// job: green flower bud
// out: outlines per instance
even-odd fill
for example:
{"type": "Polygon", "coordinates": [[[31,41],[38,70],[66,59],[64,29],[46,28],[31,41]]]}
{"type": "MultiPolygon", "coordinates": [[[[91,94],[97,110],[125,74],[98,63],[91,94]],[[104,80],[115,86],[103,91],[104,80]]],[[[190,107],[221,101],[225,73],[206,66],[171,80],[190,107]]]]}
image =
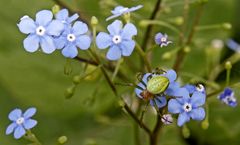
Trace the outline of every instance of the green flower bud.
{"type": "Polygon", "coordinates": [[[232,67],[232,65],[230,61],[227,61],[225,64],[225,68],[226,70],[230,70],[232,67]]]}
{"type": "Polygon", "coordinates": [[[92,16],[91,20],[91,24],[92,26],[96,26],[98,23],[98,19],[94,16],[92,16]]]}
{"type": "Polygon", "coordinates": [[[144,20],[143,20],[139,22],[139,26],[142,27],[147,27],[149,25],[148,21],[144,20]]]}
{"type": "Polygon", "coordinates": [[[96,70],[97,67],[93,65],[88,65],[86,70],[85,73],[86,74],[90,74],[88,75],[83,79],[87,81],[92,81],[97,79],[100,75],[100,73],[99,69],[96,70]]]}
{"type": "Polygon", "coordinates": [[[183,49],[185,53],[189,53],[191,50],[192,49],[188,46],[185,46],[187,47],[183,47],[185,48],[183,49]]]}
{"type": "Polygon", "coordinates": [[[190,131],[186,125],[184,125],[182,129],[182,133],[184,138],[189,138],[190,136],[190,131]]]}
{"type": "Polygon", "coordinates": [[[165,52],[162,56],[163,61],[164,60],[168,60],[172,58],[172,53],[170,52],[165,52]]]}
{"type": "Polygon", "coordinates": [[[75,88],[75,86],[72,86],[66,89],[64,94],[66,99],[70,99],[74,94],[75,88]]]}
{"type": "Polygon", "coordinates": [[[80,83],[81,79],[82,79],[80,75],[75,75],[73,78],[73,83],[76,85],[80,83]]]}
{"type": "Polygon", "coordinates": [[[131,14],[129,13],[125,13],[123,16],[125,21],[128,23],[129,23],[131,18],[131,14]]]}
{"type": "Polygon", "coordinates": [[[68,138],[66,136],[62,136],[58,138],[58,143],[61,144],[65,144],[67,142],[68,138]]]}
{"type": "Polygon", "coordinates": [[[173,22],[177,25],[181,25],[185,22],[184,21],[183,17],[176,17],[173,22]]]}
{"type": "Polygon", "coordinates": [[[233,26],[229,23],[223,23],[222,26],[222,28],[226,30],[230,30],[232,27],[233,26]]]}
{"type": "Polygon", "coordinates": [[[58,5],[54,5],[52,8],[52,10],[53,14],[57,14],[60,10],[60,6],[58,5]]]}
{"type": "Polygon", "coordinates": [[[154,76],[156,77],[152,77],[148,82],[147,85],[147,89],[150,93],[154,94],[158,94],[164,92],[167,88],[169,84],[169,79],[163,76],[154,76]]]}
{"type": "Polygon", "coordinates": [[[209,123],[208,119],[205,119],[201,124],[202,128],[205,129],[205,130],[209,128],[209,123]]]}

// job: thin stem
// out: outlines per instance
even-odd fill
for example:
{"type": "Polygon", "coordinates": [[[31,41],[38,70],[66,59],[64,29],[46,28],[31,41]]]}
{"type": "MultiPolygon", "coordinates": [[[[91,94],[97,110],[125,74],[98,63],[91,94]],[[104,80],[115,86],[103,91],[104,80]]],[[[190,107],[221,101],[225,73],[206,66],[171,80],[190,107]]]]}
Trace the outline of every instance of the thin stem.
{"type": "Polygon", "coordinates": [[[115,68],[114,72],[112,76],[112,82],[114,82],[114,80],[120,68],[120,67],[124,60],[123,59],[119,59],[117,62],[117,64],[115,68]]]}
{"type": "Polygon", "coordinates": [[[226,86],[228,86],[230,82],[230,79],[231,69],[227,69],[226,72],[227,73],[226,76],[226,86]]]}
{"type": "Polygon", "coordinates": [[[29,130],[27,130],[26,135],[24,137],[25,139],[31,141],[33,144],[38,145],[42,145],[35,135],[29,130]]]}
{"type": "Polygon", "coordinates": [[[152,71],[150,62],[149,61],[146,54],[145,53],[141,47],[137,42],[136,44],[136,48],[139,54],[143,60],[147,68],[148,72],[151,72],[152,71]]]}
{"type": "MultiPolygon", "coordinates": [[[[147,50],[146,49],[151,37],[150,36],[152,32],[153,27],[152,25],[148,25],[147,29],[144,36],[142,46],[143,50],[147,50]]],[[[157,0],[157,4],[156,2],[154,10],[153,9],[152,13],[150,17],[150,20],[152,20],[156,19],[158,11],[160,11],[161,5],[162,0],[157,0]]]]}

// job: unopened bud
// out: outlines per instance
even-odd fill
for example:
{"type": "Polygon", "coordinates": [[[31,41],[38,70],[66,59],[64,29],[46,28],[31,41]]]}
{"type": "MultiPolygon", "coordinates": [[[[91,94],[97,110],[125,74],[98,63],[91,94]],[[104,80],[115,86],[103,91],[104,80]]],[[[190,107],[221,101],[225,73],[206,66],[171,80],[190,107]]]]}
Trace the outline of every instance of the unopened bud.
{"type": "Polygon", "coordinates": [[[202,128],[205,129],[205,130],[209,128],[209,123],[208,119],[205,119],[201,124],[202,128]]]}
{"type": "Polygon", "coordinates": [[[161,119],[162,122],[166,125],[172,124],[173,123],[173,119],[171,114],[164,114],[161,119]]]}
{"type": "Polygon", "coordinates": [[[76,85],[80,83],[81,79],[82,79],[80,75],[75,75],[73,78],[73,83],[76,85]]]}
{"type": "Polygon", "coordinates": [[[182,133],[184,138],[189,138],[190,136],[190,131],[186,125],[184,125],[182,129],[182,133]]]}
{"type": "Polygon", "coordinates": [[[60,10],[60,6],[58,5],[54,5],[52,8],[52,10],[53,14],[57,14],[60,10]]]}
{"type": "Polygon", "coordinates": [[[230,70],[232,67],[232,63],[229,61],[228,60],[225,64],[225,69],[230,70]]]}
{"type": "Polygon", "coordinates": [[[176,17],[173,22],[177,25],[181,25],[185,22],[184,21],[183,17],[176,17]]]}
{"type": "Polygon", "coordinates": [[[148,81],[147,85],[147,89],[150,93],[155,94],[159,94],[164,92],[167,88],[170,82],[169,83],[169,79],[163,76],[155,76],[153,77],[148,81]]]}
{"type": "Polygon", "coordinates": [[[188,53],[192,50],[191,49],[189,46],[185,46],[187,47],[184,47],[183,51],[186,53],[188,53]]]}
{"type": "Polygon", "coordinates": [[[171,52],[167,52],[162,55],[162,59],[167,60],[171,59],[172,57],[172,53],[171,52]]]}
{"type": "Polygon", "coordinates": [[[92,16],[91,20],[91,24],[92,26],[96,26],[98,24],[98,20],[97,17],[93,16],[92,16]]]}
{"type": "Polygon", "coordinates": [[[65,144],[67,141],[68,140],[66,136],[62,136],[58,138],[58,143],[61,144],[65,144]]]}
{"type": "Polygon", "coordinates": [[[222,28],[226,30],[230,30],[232,27],[233,26],[229,23],[223,23],[222,26],[222,28]]]}
{"type": "Polygon", "coordinates": [[[75,88],[75,86],[72,86],[66,89],[64,94],[66,99],[70,99],[74,94],[75,88]]]}
{"type": "Polygon", "coordinates": [[[139,26],[141,27],[145,27],[149,25],[149,23],[147,21],[143,20],[139,22],[139,26]]]}

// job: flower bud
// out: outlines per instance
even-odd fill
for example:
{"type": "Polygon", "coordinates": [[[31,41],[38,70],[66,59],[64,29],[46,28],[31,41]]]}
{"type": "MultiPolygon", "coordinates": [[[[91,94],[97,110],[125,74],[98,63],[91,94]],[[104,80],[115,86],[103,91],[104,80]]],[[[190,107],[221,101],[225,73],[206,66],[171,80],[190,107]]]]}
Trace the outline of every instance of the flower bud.
{"type": "Polygon", "coordinates": [[[73,78],[73,82],[75,85],[79,84],[82,78],[80,75],[75,75],[73,78]]]}
{"type": "Polygon", "coordinates": [[[173,123],[173,119],[171,114],[164,114],[161,119],[162,122],[166,125],[172,124],[173,123]]]}
{"type": "Polygon", "coordinates": [[[91,20],[91,24],[92,26],[96,26],[98,23],[98,19],[94,16],[92,16],[91,20]]]}
{"type": "Polygon", "coordinates": [[[65,144],[67,142],[68,138],[66,136],[62,136],[58,138],[58,143],[61,144],[65,144]]]}
{"type": "Polygon", "coordinates": [[[184,125],[182,129],[182,133],[184,138],[189,138],[190,136],[190,131],[186,125],[184,125]]]}
{"type": "Polygon", "coordinates": [[[225,68],[226,70],[230,70],[232,67],[232,65],[230,61],[227,61],[225,64],[225,68]]]}
{"type": "Polygon", "coordinates": [[[184,22],[184,21],[183,17],[176,17],[173,22],[177,25],[179,26],[183,24],[184,22]]]}
{"type": "Polygon", "coordinates": [[[124,20],[128,23],[129,23],[131,18],[131,14],[129,13],[125,13],[123,16],[124,20]]]}
{"type": "Polygon", "coordinates": [[[156,76],[152,77],[148,82],[147,85],[147,89],[150,93],[154,94],[158,94],[164,92],[167,88],[170,82],[169,83],[169,79],[163,76],[156,76]]]}
{"type": "Polygon", "coordinates": [[[186,53],[188,53],[192,50],[191,49],[189,46],[185,46],[187,47],[184,47],[183,51],[186,53]]]}
{"type": "Polygon", "coordinates": [[[205,119],[201,124],[202,128],[205,129],[205,130],[209,128],[209,123],[208,119],[205,119]]]}
{"type": "Polygon", "coordinates": [[[75,88],[75,86],[72,86],[66,89],[64,94],[66,99],[70,99],[74,94],[75,88]]]}
{"type": "Polygon", "coordinates": [[[230,30],[232,27],[233,26],[229,23],[223,23],[222,26],[222,28],[226,30],[230,30]]]}
{"type": "Polygon", "coordinates": [[[149,24],[149,22],[145,20],[143,20],[139,22],[139,26],[142,27],[147,27],[149,24]]]}
{"type": "Polygon", "coordinates": [[[57,14],[60,10],[60,6],[58,5],[54,5],[52,8],[52,10],[53,14],[57,14]]]}
{"type": "Polygon", "coordinates": [[[165,52],[162,56],[163,61],[164,60],[168,60],[172,58],[172,53],[170,52],[165,52]]]}

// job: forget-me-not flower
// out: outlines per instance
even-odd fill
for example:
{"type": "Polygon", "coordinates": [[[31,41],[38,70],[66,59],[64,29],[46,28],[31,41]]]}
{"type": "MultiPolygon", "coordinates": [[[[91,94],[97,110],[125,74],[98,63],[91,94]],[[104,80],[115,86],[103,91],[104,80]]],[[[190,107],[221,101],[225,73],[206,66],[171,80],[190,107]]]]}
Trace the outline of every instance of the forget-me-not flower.
{"type": "Polygon", "coordinates": [[[206,90],[205,87],[201,84],[199,84],[195,85],[197,86],[188,84],[183,87],[186,88],[190,94],[192,94],[196,91],[206,94],[206,90]]]}
{"type": "Polygon", "coordinates": [[[137,5],[139,6],[131,7],[131,8],[120,6],[115,7],[115,9],[111,11],[112,15],[112,16],[109,17],[105,20],[107,21],[113,19],[122,15],[128,13],[135,11],[143,7],[143,5],[137,5]]]}
{"type": "Polygon", "coordinates": [[[231,88],[225,88],[223,92],[218,96],[219,101],[220,100],[227,105],[232,107],[236,107],[237,105],[237,101],[235,97],[234,92],[231,88]]]}
{"type": "Polygon", "coordinates": [[[173,42],[168,40],[168,35],[167,34],[157,33],[155,36],[155,43],[161,47],[166,46],[171,43],[173,42]]]}
{"type": "Polygon", "coordinates": [[[228,40],[227,41],[227,46],[232,50],[236,52],[240,53],[240,44],[233,40],[234,39],[230,39],[228,40]]]}
{"type": "Polygon", "coordinates": [[[25,50],[29,52],[34,52],[38,50],[40,44],[43,52],[49,54],[53,52],[56,48],[52,36],[59,36],[63,30],[64,26],[61,21],[57,20],[51,20],[53,19],[53,15],[51,11],[47,10],[40,10],[36,15],[36,21],[32,21],[34,20],[27,16],[23,17],[18,25],[20,31],[25,34],[28,34],[27,38],[25,38],[23,43],[24,45],[25,50]]]}
{"type": "Polygon", "coordinates": [[[69,16],[69,13],[67,9],[63,9],[61,10],[55,15],[56,19],[61,21],[65,26],[67,26],[72,25],[70,24],[79,18],[79,15],[77,14],[75,14],[71,16],[69,16]]]}
{"type": "Polygon", "coordinates": [[[194,120],[203,120],[205,117],[205,111],[203,107],[200,107],[205,104],[206,96],[207,95],[198,91],[193,92],[193,93],[190,98],[190,96],[189,91],[188,93],[187,89],[183,88],[182,95],[181,97],[175,99],[171,99],[168,103],[168,111],[171,113],[175,114],[179,114],[177,123],[179,127],[180,126],[183,126],[186,122],[190,121],[190,117],[191,118],[194,120]]]}
{"type": "Polygon", "coordinates": [[[62,49],[62,53],[65,57],[69,58],[73,58],[77,56],[78,52],[78,51],[77,47],[81,49],[81,50],[85,50],[89,48],[91,43],[91,38],[87,35],[86,34],[88,31],[88,26],[84,23],[80,21],[76,21],[73,25],[72,27],[65,28],[64,32],[60,35],[62,36],[56,38],[55,41],[56,46],[58,49],[62,49]]]}
{"type": "MultiPolygon", "coordinates": [[[[140,82],[135,89],[135,92],[137,96],[141,99],[149,101],[152,106],[154,106],[156,102],[156,104],[158,108],[160,108],[164,107],[167,103],[166,96],[173,96],[177,97],[181,96],[181,90],[179,84],[176,82],[175,81],[177,77],[177,75],[175,71],[173,70],[168,70],[167,72],[163,74],[159,74],[147,73],[145,74],[140,82]],[[155,94],[151,91],[151,88],[149,88],[149,82],[159,76],[162,76],[166,78],[168,81],[167,87],[166,85],[165,87],[167,88],[164,88],[163,92],[155,94]]],[[[156,82],[155,85],[160,85],[164,86],[165,85],[160,83],[162,82],[156,82]]]]}
{"type": "Polygon", "coordinates": [[[26,134],[26,130],[30,130],[31,129],[37,125],[37,121],[33,119],[30,118],[34,115],[35,115],[36,111],[36,108],[29,108],[23,113],[22,114],[22,110],[18,109],[13,109],[15,110],[11,111],[8,117],[12,122],[7,128],[6,130],[6,134],[8,135],[14,132],[14,137],[15,139],[19,139],[20,138],[26,134]]]}
{"type": "Polygon", "coordinates": [[[137,30],[135,26],[131,23],[127,23],[123,28],[123,26],[122,22],[118,20],[115,20],[112,24],[108,25],[108,27],[107,28],[110,34],[104,33],[106,32],[101,32],[97,35],[96,40],[97,47],[100,49],[104,49],[108,47],[110,47],[110,48],[107,53],[106,57],[110,60],[117,60],[121,58],[121,56],[130,56],[132,53],[135,47],[135,41],[131,38],[135,35],[137,35],[137,30]]]}

